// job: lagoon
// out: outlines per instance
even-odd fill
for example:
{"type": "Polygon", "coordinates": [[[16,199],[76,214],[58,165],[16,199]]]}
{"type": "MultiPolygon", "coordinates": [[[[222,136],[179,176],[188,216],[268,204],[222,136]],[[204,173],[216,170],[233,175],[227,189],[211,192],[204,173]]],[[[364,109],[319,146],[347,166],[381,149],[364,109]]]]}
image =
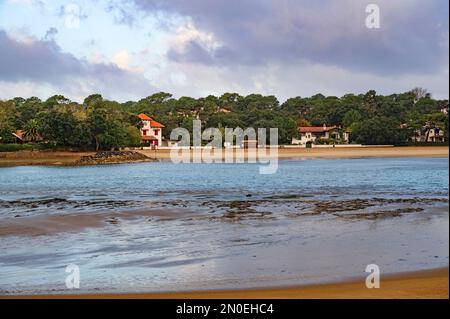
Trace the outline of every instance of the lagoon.
{"type": "Polygon", "coordinates": [[[260,175],[258,164],[174,164],[167,162],[81,167],[22,167],[0,168],[0,294],[16,294],[178,291],[182,290],[240,288],[309,284],[364,277],[366,265],[374,263],[380,266],[382,274],[448,266],[448,158],[430,158],[317,159],[279,162],[278,172],[273,175],[260,175]],[[65,266],[76,263],[80,268],[80,289],[76,291],[65,288],[65,266]]]}

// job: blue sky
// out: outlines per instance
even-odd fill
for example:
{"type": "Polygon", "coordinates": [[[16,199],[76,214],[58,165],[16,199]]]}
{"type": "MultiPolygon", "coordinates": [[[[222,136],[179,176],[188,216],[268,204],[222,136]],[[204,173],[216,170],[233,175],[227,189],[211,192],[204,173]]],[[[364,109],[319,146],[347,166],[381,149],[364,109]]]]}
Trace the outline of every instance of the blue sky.
{"type": "Polygon", "coordinates": [[[44,99],[53,94],[62,94],[74,100],[80,101],[89,94],[100,93],[109,98],[123,101],[141,98],[160,91],[170,92],[177,97],[185,95],[196,97],[227,92],[273,94],[282,101],[291,96],[309,96],[320,92],[327,95],[342,95],[348,93],[362,93],[372,89],[384,94],[406,91],[417,86],[427,88],[436,98],[448,98],[448,53],[449,47],[448,2],[444,0],[400,0],[394,1],[330,0],[312,1],[300,0],[188,0],[97,0],[93,1],[81,0],[66,1],[56,0],[0,0],[0,99],[7,99],[16,96],[37,96],[44,99]],[[380,29],[368,29],[365,25],[367,3],[376,3],[380,8],[380,29]]]}

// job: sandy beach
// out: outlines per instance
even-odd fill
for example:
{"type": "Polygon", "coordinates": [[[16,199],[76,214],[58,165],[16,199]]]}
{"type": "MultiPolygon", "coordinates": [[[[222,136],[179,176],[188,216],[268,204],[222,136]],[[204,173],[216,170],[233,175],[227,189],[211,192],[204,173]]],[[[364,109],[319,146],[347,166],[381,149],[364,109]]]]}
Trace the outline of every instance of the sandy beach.
{"type": "MultiPolygon", "coordinates": [[[[321,148],[305,149],[307,148],[280,148],[278,151],[278,159],[283,160],[303,159],[314,158],[349,158],[372,157],[449,157],[449,148],[444,146],[431,147],[365,147],[321,148]]],[[[71,165],[77,161],[83,156],[90,156],[96,154],[92,152],[29,151],[20,151],[18,152],[10,152],[0,153],[0,166],[17,166],[46,165],[71,165]]],[[[151,158],[155,158],[159,160],[169,160],[171,150],[165,149],[157,150],[136,150],[151,158]]]]}
{"type": "Polygon", "coordinates": [[[200,291],[165,293],[119,294],[53,295],[9,296],[0,298],[64,298],[75,299],[79,298],[86,299],[388,299],[392,298],[409,299],[424,299],[428,298],[439,299],[447,299],[449,296],[449,272],[448,268],[440,268],[436,269],[389,275],[381,279],[381,287],[378,289],[369,289],[365,287],[364,280],[296,287],[282,287],[259,289],[200,291]]]}

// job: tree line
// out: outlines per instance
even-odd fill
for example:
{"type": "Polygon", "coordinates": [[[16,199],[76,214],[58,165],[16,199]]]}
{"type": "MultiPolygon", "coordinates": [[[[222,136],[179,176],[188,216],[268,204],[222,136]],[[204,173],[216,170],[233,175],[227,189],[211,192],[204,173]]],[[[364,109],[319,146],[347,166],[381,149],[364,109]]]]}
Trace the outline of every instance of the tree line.
{"type": "Polygon", "coordinates": [[[182,97],[176,99],[169,93],[162,92],[154,94],[137,101],[130,101],[123,103],[105,99],[99,94],[90,95],[84,99],[83,103],[78,103],[60,95],[53,96],[44,101],[36,97],[25,98],[19,97],[8,100],[0,101],[0,138],[2,143],[9,143],[14,141],[13,131],[22,130],[29,140],[45,140],[50,147],[67,147],[81,149],[107,149],[140,145],[139,129],[141,124],[136,115],[140,113],[146,113],[165,125],[163,132],[164,138],[169,138],[171,130],[180,126],[192,131],[192,120],[197,119],[202,120],[202,127],[216,127],[220,129],[230,127],[279,128],[279,144],[288,144],[293,137],[298,137],[298,126],[339,126],[350,131],[350,142],[366,144],[401,144],[406,142],[415,131],[428,127],[438,127],[444,130],[448,141],[448,116],[440,110],[448,108],[448,100],[435,100],[425,89],[417,88],[408,92],[385,96],[379,95],[373,90],[357,95],[349,94],[339,97],[319,94],[309,97],[292,97],[281,104],[276,97],[253,94],[242,96],[236,93],[226,93],[220,96],[210,95],[202,98],[182,97]]]}

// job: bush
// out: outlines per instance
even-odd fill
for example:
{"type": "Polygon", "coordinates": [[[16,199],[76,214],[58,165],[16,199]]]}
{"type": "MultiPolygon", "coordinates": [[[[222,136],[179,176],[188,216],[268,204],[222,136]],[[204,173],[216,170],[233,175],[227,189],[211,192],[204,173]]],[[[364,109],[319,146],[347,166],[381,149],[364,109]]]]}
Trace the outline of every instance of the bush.
{"type": "Polygon", "coordinates": [[[29,150],[38,149],[39,147],[39,145],[33,144],[0,144],[0,152],[12,152],[24,150],[29,150]]]}
{"type": "Polygon", "coordinates": [[[400,128],[399,123],[392,119],[384,117],[374,116],[376,117],[369,118],[361,122],[356,124],[350,135],[350,141],[358,144],[373,145],[398,145],[403,143],[407,138],[407,130],[400,128]]]}

